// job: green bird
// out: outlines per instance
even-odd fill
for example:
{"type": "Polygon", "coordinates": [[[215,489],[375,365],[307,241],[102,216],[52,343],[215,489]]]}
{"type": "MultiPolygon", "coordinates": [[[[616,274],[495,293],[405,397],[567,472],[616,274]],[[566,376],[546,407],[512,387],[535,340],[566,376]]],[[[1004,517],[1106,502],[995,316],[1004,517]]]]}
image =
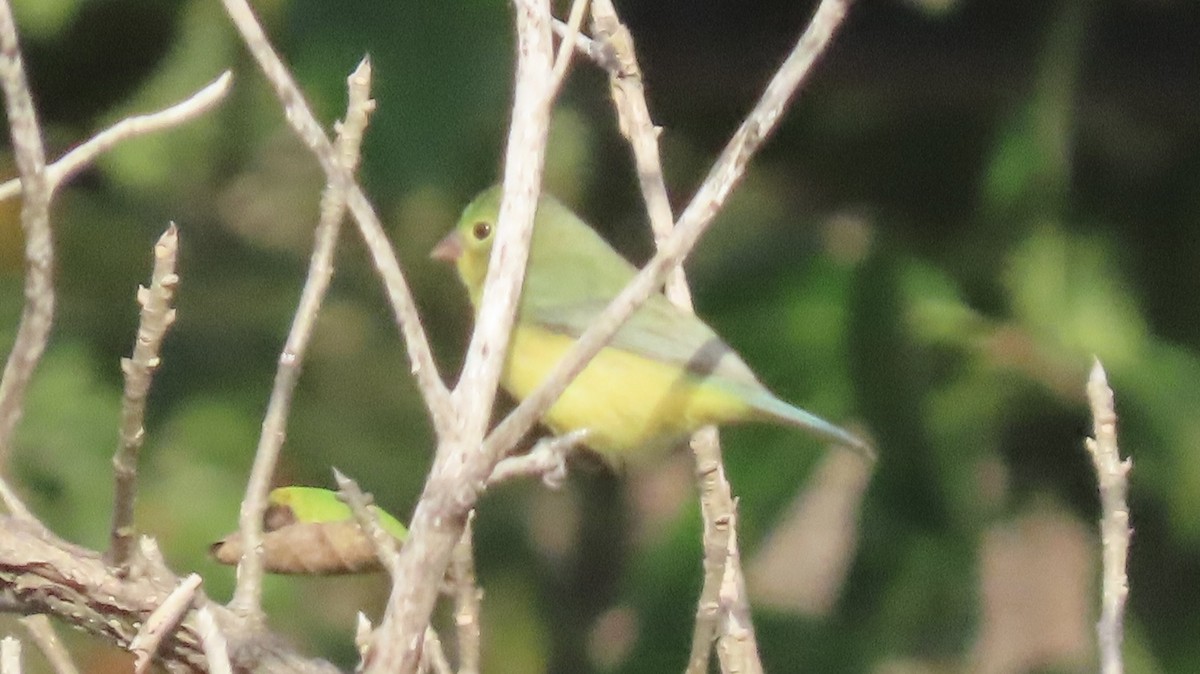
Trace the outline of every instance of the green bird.
{"type": "MultiPolygon", "coordinates": [[[[543,421],[556,435],[585,429],[586,444],[615,465],[639,461],[675,447],[704,425],[754,421],[774,422],[803,428],[822,438],[873,457],[872,447],[855,435],[775,396],[760,382],[742,359],[696,316],[673,305],[663,294],[651,295],[545,413],[543,421]]],[[[637,273],[637,269],[614,250],[596,232],[556,199],[543,195],[538,205],[526,275],[501,386],[519,401],[532,393],[585,329],[637,273]]],[[[495,235],[502,190],[496,185],[482,192],[465,208],[455,228],[431,251],[432,258],[453,263],[477,312],[495,235]]]]}

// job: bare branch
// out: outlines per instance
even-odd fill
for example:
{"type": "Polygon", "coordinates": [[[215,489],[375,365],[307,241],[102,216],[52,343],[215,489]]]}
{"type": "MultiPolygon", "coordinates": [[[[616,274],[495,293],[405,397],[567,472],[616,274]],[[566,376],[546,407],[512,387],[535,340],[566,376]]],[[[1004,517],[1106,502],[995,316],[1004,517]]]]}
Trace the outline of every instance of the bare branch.
{"type": "MultiPolygon", "coordinates": [[[[619,128],[628,141],[633,152],[641,189],[656,242],[661,245],[675,226],[664,180],[658,144],[659,128],[653,123],[646,100],[642,77],[631,33],[620,21],[611,0],[596,0],[592,11],[594,32],[607,46],[612,56],[609,73],[612,96],[619,120],[619,128]]],[[[688,668],[689,674],[704,674],[707,670],[721,615],[719,596],[724,578],[731,573],[741,582],[741,566],[730,568],[726,565],[736,557],[727,553],[730,542],[735,540],[732,490],[725,476],[717,430],[710,427],[695,434],[690,443],[694,454],[704,528],[704,581],[698,601],[688,668]]],[[[692,303],[682,265],[667,277],[666,294],[671,301],[685,311],[692,312],[692,303]]],[[[762,669],[755,652],[748,657],[750,664],[762,669]]],[[[746,622],[753,642],[752,623],[746,622]]]]}
{"type": "Polygon", "coordinates": [[[440,639],[435,631],[431,628],[427,628],[424,635],[423,656],[421,662],[420,671],[432,674],[453,674],[454,671],[447,658],[440,639]]]}
{"type": "Polygon", "coordinates": [[[260,609],[262,574],[262,519],[268,503],[268,495],[280,451],[286,435],[287,418],[305,354],[313,332],[319,311],[333,275],[333,258],[352,178],[359,161],[361,140],[375,102],[370,97],[371,69],[369,60],[365,58],[348,78],[348,107],[345,121],[340,124],[335,151],[341,170],[329,175],[329,182],[322,196],[319,221],[314,234],[315,241],[308,272],[297,310],[280,358],[239,520],[243,552],[237,575],[238,581],[232,604],[241,614],[257,615],[260,609]]]}
{"type": "Polygon", "coordinates": [[[599,42],[581,33],[577,30],[573,31],[566,22],[555,19],[552,22],[553,31],[565,43],[572,44],[575,50],[590,61],[602,67],[609,67],[610,55],[606,53],[599,42]]]}
{"type": "Polygon", "coordinates": [[[135,655],[135,674],[144,674],[149,668],[164,638],[173,632],[190,608],[202,581],[201,576],[192,573],[176,586],[150,615],[129,644],[128,650],[135,655]]]}
{"type": "Polygon", "coordinates": [[[228,647],[224,636],[220,631],[217,625],[211,609],[207,604],[197,609],[196,614],[197,627],[201,640],[208,667],[209,674],[232,674],[233,670],[228,653],[228,647]]]}
{"type": "MultiPolygon", "coordinates": [[[[46,180],[52,193],[81,170],[92,163],[98,156],[126,140],[178,126],[214,108],[228,93],[231,87],[232,75],[230,71],[226,71],[216,79],[186,99],[166,109],[153,113],[125,118],[72,150],[53,163],[46,167],[46,180]]],[[[22,192],[21,181],[13,179],[0,185],[0,201],[14,197],[22,192]]]]}
{"type": "MultiPolygon", "coordinates": [[[[724,625],[723,616],[728,608],[722,600],[721,593],[728,577],[733,576],[731,582],[744,584],[736,546],[735,517],[735,504],[722,460],[716,429],[708,428],[696,434],[692,442],[703,519],[704,579],[698,602],[687,674],[703,674],[707,672],[713,644],[718,635],[718,628],[724,625]]],[[[753,641],[753,627],[749,622],[747,609],[747,628],[753,641]]],[[[747,593],[743,592],[737,597],[744,601],[747,593]]],[[[754,663],[761,670],[755,652],[754,663]]]]}
{"type": "Polygon", "coordinates": [[[21,618],[19,621],[26,627],[34,641],[47,660],[55,674],[80,674],[78,669],[47,616],[39,614],[21,618]]]}
{"type": "MultiPolygon", "coordinates": [[[[143,545],[139,557],[149,562],[145,570],[121,578],[98,553],[60,540],[35,523],[8,517],[0,517],[0,606],[11,612],[50,615],[125,649],[149,617],[180,581],[164,567],[152,544],[143,545]]],[[[205,601],[231,645],[230,654],[238,669],[262,674],[289,673],[334,674],[338,670],[326,662],[300,656],[278,636],[245,629],[245,624],[227,610],[205,601]]],[[[171,671],[178,669],[204,671],[207,664],[196,625],[195,610],[184,615],[178,628],[163,638],[158,651],[159,660],[171,671]]],[[[203,591],[197,591],[197,600],[203,599],[203,591]]]]}
{"type": "Polygon", "coordinates": [[[339,498],[344,501],[351,510],[357,523],[369,540],[382,566],[397,583],[397,568],[398,544],[396,539],[385,531],[380,524],[378,518],[371,508],[374,499],[368,494],[364,493],[356,482],[346,476],[338,470],[334,468],[334,478],[339,490],[339,498]]]}
{"type": "Polygon", "coordinates": [[[741,570],[740,555],[736,533],[737,516],[736,501],[730,511],[726,554],[728,558],[724,566],[725,571],[719,595],[723,618],[717,649],[722,673],[762,674],[763,670],[751,618],[744,575],[741,570]]]}
{"type": "MultiPolygon", "coordinates": [[[[0,85],[3,89],[15,156],[25,197],[21,210],[21,222],[25,240],[25,302],[15,340],[0,380],[0,468],[7,463],[14,431],[22,415],[27,386],[47,344],[53,319],[55,300],[52,277],[54,254],[49,215],[51,192],[45,169],[45,159],[40,130],[28,85],[18,41],[15,23],[8,0],[0,0],[0,85]]],[[[11,492],[5,489],[5,497],[14,516],[27,512],[11,492]]]]}
{"type": "Polygon", "coordinates": [[[561,487],[567,473],[566,459],[570,451],[580,445],[586,443],[588,429],[578,429],[564,435],[545,438],[538,441],[530,451],[524,454],[505,457],[496,466],[488,480],[490,486],[521,477],[540,477],[546,486],[553,489],[561,487]]]}
{"type": "MultiPolygon", "coordinates": [[[[344,176],[349,184],[348,205],[383,283],[405,342],[412,369],[436,430],[442,432],[455,416],[447,389],[440,379],[409,288],[381,222],[360,187],[348,176],[344,176]]],[[[244,41],[283,104],[286,120],[318,160],[327,176],[345,172],[331,144],[287,69],[273,49],[246,0],[222,0],[227,12],[242,36],[244,41]]]]}
{"type": "Polygon", "coordinates": [[[450,574],[454,595],[454,621],[456,630],[459,668],[457,674],[479,674],[481,658],[481,605],[483,593],[477,585],[474,560],[473,533],[474,514],[472,511],[459,542],[455,547],[450,567],[450,574]]]}
{"type": "Polygon", "coordinates": [[[171,304],[179,278],[176,272],[178,231],[172,222],[154,247],[154,261],[150,287],[138,287],[137,300],[141,307],[140,321],[131,358],[122,358],[121,365],[125,380],[121,420],[119,446],[113,458],[115,482],[113,519],[110,540],[109,561],[126,573],[134,539],[133,515],[136,497],[137,464],[144,437],[143,423],[146,401],[154,372],[160,363],[159,353],[164,336],[176,317],[171,304]]]}
{"type": "Polygon", "coordinates": [[[1102,674],[1120,674],[1124,671],[1122,655],[1124,609],[1129,590],[1126,568],[1131,535],[1129,510],[1126,499],[1128,474],[1132,467],[1131,459],[1121,459],[1117,442],[1114,396],[1101,363],[1097,359],[1092,369],[1087,386],[1087,395],[1093,414],[1094,438],[1087,438],[1085,444],[1092,458],[1098,479],[1102,512],[1100,525],[1103,550],[1102,610],[1097,629],[1102,674]]]}
{"type": "Polygon", "coordinates": [[[561,42],[553,66],[553,90],[559,90],[569,68],[575,51],[576,39],[579,35],[579,31],[588,6],[588,0],[573,0],[565,32],[561,37],[561,42]]]}
{"type": "MultiPolygon", "coordinates": [[[[661,130],[653,121],[646,102],[642,74],[636,59],[636,52],[631,33],[620,20],[611,0],[596,0],[592,9],[594,35],[606,45],[613,57],[609,75],[611,94],[618,115],[620,132],[628,141],[633,152],[639,182],[656,242],[659,246],[675,227],[665,183],[657,140],[661,130]]],[[[677,306],[692,311],[691,299],[682,267],[677,267],[668,277],[666,287],[667,295],[677,306]]]]}
{"type": "Polygon", "coordinates": [[[419,656],[421,639],[437,597],[436,584],[447,567],[470,512],[502,452],[479,450],[490,416],[520,294],[539,192],[553,92],[550,88],[552,57],[549,4],[547,0],[525,0],[515,3],[518,44],[517,70],[512,122],[506,154],[504,192],[483,297],[460,380],[453,393],[458,422],[439,431],[439,446],[433,467],[412,518],[409,538],[400,555],[402,583],[395,585],[379,630],[385,637],[376,640],[367,662],[367,671],[414,672],[419,656]]]}

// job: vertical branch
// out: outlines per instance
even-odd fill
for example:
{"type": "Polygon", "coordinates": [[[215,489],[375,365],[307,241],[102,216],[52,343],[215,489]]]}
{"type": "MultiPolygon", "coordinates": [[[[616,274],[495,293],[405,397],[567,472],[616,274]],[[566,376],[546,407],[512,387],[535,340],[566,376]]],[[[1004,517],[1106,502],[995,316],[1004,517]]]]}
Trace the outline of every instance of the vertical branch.
{"type": "Polygon", "coordinates": [[[305,354],[314,329],[318,313],[333,275],[333,258],[354,172],[357,167],[361,140],[374,104],[370,97],[371,68],[369,60],[364,59],[348,78],[348,107],[345,121],[340,124],[335,148],[337,160],[342,170],[332,173],[321,200],[320,218],[314,234],[315,241],[309,269],[295,316],[280,357],[275,379],[239,520],[239,528],[243,552],[237,575],[238,580],[231,606],[242,615],[260,617],[261,588],[263,571],[261,550],[262,520],[274,471],[286,433],[287,418],[305,354]]]}
{"type": "MultiPolygon", "coordinates": [[[[722,587],[744,587],[734,529],[734,504],[731,487],[726,478],[717,429],[706,428],[695,434],[690,444],[694,455],[703,522],[704,580],[698,602],[687,671],[692,674],[707,672],[712,646],[719,627],[723,604],[719,601],[722,587]]],[[[660,128],[653,123],[646,100],[642,77],[631,33],[620,21],[611,0],[596,0],[593,6],[594,33],[611,51],[614,58],[609,70],[610,84],[621,131],[628,141],[634,156],[639,182],[657,245],[664,243],[674,226],[662,168],[658,143],[660,128]]],[[[743,669],[761,670],[744,590],[733,596],[743,604],[730,607],[744,617],[738,632],[749,637],[725,640],[722,652],[743,663],[743,669]]],[[[667,276],[666,293],[671,301],[685,311],[693,310],[683,266],[678,266],[667,276]]]]}
{"type": "Polygon", "coordinates": [[[144,437],[143,425],[146,402],[154,371],[160,363],[159,351],[165,334],[176,318],[171,303],[179,278],[176,272],[178,245],[178,232],[173,222],[154,245],[154,261],[150,286],[137,288],[137,300],[141,308],[139,325],[131,358],[122,358],[121,367],[125,380],[121,418],[119,446],[113,458],[115,482],[113,519],[110,537],[109,562],[126,573],[134,541],[133,515],[136,497],[137,464],[144,437]]]}
{"type": "Polygon", "coordinates": [[[480,623],[482,592],[477,585],[474,561],[473,534],[473,514],[469,519],[461,537],[453,552],[450,574],[453,583],[454,601],[454,621],[456,629],[459,658],[458,674],[479,674],[481,658],[481,627],[480,623]]]}
{"type": "Polygon", "coordinates": [[[453,392],[465,436],[482,438],[490,417],[522,287],[541,181],[553,97],[551,35],[548,1],[544,0],[523,0],[516,4],[519,55],[511,127],[506,150],[502,198],[494,243],[472,340],[468,348],[460,381],[453,392]]]}
{"type": "Polygon", "coordinates": [[[717,650],[722,672],[742,674],[762,674],[763,670],[751,618],[745,579],[741,569],[741,561],[736,532],[736,502],[730,506],[729,514],[726,559],[719,595],[722,617],[720,634],[717,644],[717,650]]]}
{"type": "MultiPolygon", "coordinates": [[[[45,173],[45,159],[40,130],[28,85],[18,41],[15,23],[8,0],[0,0],[0,87],[4,92],[6,111],[24,197],[21,210],[21,220],[25,241],[25,303],[14,343],[0,380],[0,466],[7,462],[15,429],[22,413],[28,383],[45,349],[52,324],[55,302],[52,275],[54,255],[49,216],[51,192],[45,173]]],[[[10,511],[15,515],[28,518],[28,512],[9,490],[5,489],[3,494],[10,511]]]]}
{"type": "Polygon", "coordinates": [[[481,306],[461,376],[453,396],[458,415],[456,423],[439,433],[439,449],[421,498],[413,513],[409,537],[400,553],[401,576],[406,582],[394,584],[388,606],[365,662],[366,672],[396,671],[405,674],[415,671],[420,655],[422,639],[437,597],[437,588],[479,496],[500,455],[480,448],[490,417],[520,293],[541,180],[553,93],[550,12],[548,0],[521,0],[515,3],[518,51],[512,120],[505,159],[504,193],[481,306]]]}
{"type": "Polygon", "coordinates": [[[1101,364],[1097,359],[1092,369],[1087,386],[1087,395],[1093,414],[1094,438],[1087,438],[1085,443],[1097,473],[1102,512],[1100,526],[1103,551],[1102,610],[1097,626],[1098,641],[1102,674],[1121,674],[1123,670],[1122,654],[1124,609],[1129,590],[1126,568],[1131,535],[1129,510],[1126,499],[1127,477],[1132,465],[1130,458],[1121,459],[1117,442],[1114,397],[1101,364]]]}

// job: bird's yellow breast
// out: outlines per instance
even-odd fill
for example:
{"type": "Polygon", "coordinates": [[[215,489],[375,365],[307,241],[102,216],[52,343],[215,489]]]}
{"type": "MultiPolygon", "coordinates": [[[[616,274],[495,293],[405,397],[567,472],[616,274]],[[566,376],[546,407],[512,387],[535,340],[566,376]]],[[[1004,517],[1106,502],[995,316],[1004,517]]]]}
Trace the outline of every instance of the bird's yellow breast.
{"type": "MultiPolygon", "coordinates": [[[[624,462],[639,456],[639,451],[666,450],[703,425],[739,420],[747,416],[748,406],[736,397],[686,372],[677,364],[659,362],[622,349],[605,347],[568,387],[542,419],[557,434],[586,428],[589,432],[586,444],[615,462],[624,462]]],[[[514,332],[502,385],[514,398],[523,399],[537,387],[574,342],[573,338],[538,327],[518,324],[514,332]]]]}

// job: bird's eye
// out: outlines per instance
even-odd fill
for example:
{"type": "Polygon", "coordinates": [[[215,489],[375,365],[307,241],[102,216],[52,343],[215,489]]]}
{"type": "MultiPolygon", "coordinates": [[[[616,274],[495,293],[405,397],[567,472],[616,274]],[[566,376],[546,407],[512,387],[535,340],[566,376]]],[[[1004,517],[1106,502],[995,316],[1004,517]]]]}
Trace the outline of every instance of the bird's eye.
{"type": "Polygon", "coordinates": [[[487,222],[481,221],[475,223],[472,229],[472,233],[475,239],[481,241],[487,238],[492,233],[492,225],[487,222]]]}

